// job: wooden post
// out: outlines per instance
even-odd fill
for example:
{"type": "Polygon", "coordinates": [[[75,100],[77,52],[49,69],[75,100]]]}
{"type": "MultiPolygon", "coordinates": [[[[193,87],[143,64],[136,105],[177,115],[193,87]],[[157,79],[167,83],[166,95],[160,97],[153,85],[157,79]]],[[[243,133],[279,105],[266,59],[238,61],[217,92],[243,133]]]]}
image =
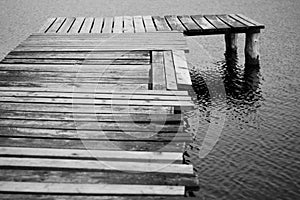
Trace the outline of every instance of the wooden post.
{"type": "Polygon", "coordinates": [[[245,61],[246,65],[258,65],[259,63],[259,32],[247,32],[246,35],[245,53],[245,61]]]}
{"type": "Polygon", "coordinates": [[[225,39],[226,53],[227,55],[232,53],[236,53],[237,51],[237,42],[238,34],[234,33],[226,33],[225,35],[225,39]]]}

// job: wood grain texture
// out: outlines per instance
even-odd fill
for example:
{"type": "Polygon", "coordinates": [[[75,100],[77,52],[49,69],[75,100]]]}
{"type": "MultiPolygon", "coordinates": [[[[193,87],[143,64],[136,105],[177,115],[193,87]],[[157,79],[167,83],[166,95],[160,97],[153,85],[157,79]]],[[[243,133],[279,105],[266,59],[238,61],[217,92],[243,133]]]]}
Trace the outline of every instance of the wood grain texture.
{"type": "Polygon", "coordinates": [[[176,15],[167,15],[169,16],[165,16],[165,18],[170,26],[172,30],[183,32],[187,30],[186,29],[181,22],[181,20],[180,22],[176,15]]]}
{"type": "Polygon", "coordinates": [[[174,66],[173,57],[172,52],[170,51],[164,51],[164,63],[166,78],[166,86],[167,90],[175,90],[179,89],[177,87],[176,74],[174,66]]]}
{"type": "Polygon", "coordinates": [[[84,23],[83,23],[79,33],[90,33],[91,30],[93,25],[94,19],[95,18],[90,17],[89,18],[85,18],[84,23]]]}
{"type": "Polygon", "coordinates": [[[77,17],[69,30],[69,33],[75,34],[73,33],[79,33],[79,32],[84,21],[84,17],[77,17]]]}
{"type": "Polygon", "coordinates": [[[186,85],[192,85],[192,84],[186,59],[185,54],[183,51],[173,51],[173,55],[174,63],[176,74],[177,80],[177,84],[186,85]]]}
{"type": "Polygon", "coordinates": [[[163,52],[159,51],[152,51],[152,66],[151,70],[152,74],[151,76],[152,80],[151,85],[152,83],[152,90],[166,90],[166,84],[165,73],[164,60],[164,56],[163,52]]]}
{"type": "Polygon", "coordinates": [[[153,20],[151,16],[143,16],[143,20],[145,25],[146,32],[156,32],[156,30],[153,20]]]}
{"type": "Polygon", "coordinates": [[[76,184],[50,183],[18,182],[8,182],[0,181],[0,192],[11,192],[34,193],[38,193],[45,194],[43,193],[56,194],[96,194],[107,195],[111,194],[128,195],[138,194],[143,195],[184,195],[184,186],[157,186],[151,185],[147,186],[135,185],[107,184],[103,185],[97,184],[76,184]]]}
{"type": "Polygon", "coordinates": [[[49,33],[54,33],[58,32],[58,31],[65,21],[67,19],[63,17],[58,17],[56,20],[46,32],[49,33]]]}
{"type": "Polygon", "coordinates": [[[157,30],[158,31],[170,31],[171,29],[168,24],[164,17],[160,16],[154,16],[152,17],[157,30]]]}
{"type": "Polygon", "coordinates": [[[68,32],[75,20],[74,16],[73,18],[66,18],[66,19],[65,21],[59,29],[57,33],[68,33],[68,32]]]}
{"type": "Polygon", "coordinates": [[[94,19],[94,23],[92,29],[91,28],[91,33],[101,33],[101,32],[103,25],[103,19],[102,17],[98,17],[94,19]]]}

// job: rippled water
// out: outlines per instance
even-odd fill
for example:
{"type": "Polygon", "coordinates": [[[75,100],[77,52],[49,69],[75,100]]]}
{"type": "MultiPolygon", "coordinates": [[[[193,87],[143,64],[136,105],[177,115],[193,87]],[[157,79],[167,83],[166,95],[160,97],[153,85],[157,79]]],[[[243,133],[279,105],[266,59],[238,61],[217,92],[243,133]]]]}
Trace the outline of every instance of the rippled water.
{"type": "Polygon", "coordinates": [[[266,28],[261,35],[261,59],[260,68],[244,67],[243,49],[244,43],[244,36],[240,34],[238,58],[226,61],[224,56],[223,36],[214,36],[192,37],[188,38],[188,43],[191,50],[188,56],[198,110],[189,114],[188,119],[191,123],[190,130],[194,136],[195,140],[188,151],[189,157],[187,161],[193,163],[196,167],[201,189],[196,195],[201,199],[289,199],[293,200],[300,199],[300,154],[299,141],[300,116],[299,95],[299,47],[300,31],[299,14],[300,0],[255,0],[223,1],[213,0],[209,1],[197,0],[184,1],[180,0],[171,0],[165,1],[129,0],[125,1],[115,0],[108,1],[86,0],[75,1],[71,0],[31,0],[2,0],[0,4],[1,8],[0,33],[0,56],[2,57],[31,33],[38,30],[42,23],[47,17],[56,16],[81,16],[142,15],[185,14],[242,13],[255,19],[265,24],[266,28]],[[203,158],[198,158],[204,144],[215,147],[203,158]]]}

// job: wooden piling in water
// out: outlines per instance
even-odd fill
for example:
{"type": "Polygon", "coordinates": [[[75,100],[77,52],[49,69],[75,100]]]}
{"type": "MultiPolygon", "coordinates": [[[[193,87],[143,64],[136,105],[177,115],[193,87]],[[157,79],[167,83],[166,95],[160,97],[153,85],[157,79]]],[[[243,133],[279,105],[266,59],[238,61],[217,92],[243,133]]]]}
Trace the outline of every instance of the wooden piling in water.
{"type": "Polygon", "coordinates": [[[245,61],[246,65],[258,65],[259,63],[259,33],[248,32],[246,33],[245,50],[245,61]]]}
{"type": "Polygon", "coordinates": [[[237,44],[238,34],[234,33],[226,33],[225,35],[225,39],[226,53],[238,52],[237,51],[237,44]]]}

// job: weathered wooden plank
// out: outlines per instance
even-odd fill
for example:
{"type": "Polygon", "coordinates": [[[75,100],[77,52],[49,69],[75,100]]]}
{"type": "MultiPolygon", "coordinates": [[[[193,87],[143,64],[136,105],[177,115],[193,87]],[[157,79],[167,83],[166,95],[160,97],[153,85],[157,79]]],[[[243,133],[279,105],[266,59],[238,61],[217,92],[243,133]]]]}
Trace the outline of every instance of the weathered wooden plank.
{"type": "Polygon", "coordinates": [[[202,15],[194,15],[190,17],[200,26],[203,31],[208,32],[206,31],[212,32],[216,31],[216,28],[202,15]]]}
{"type": "Polygon", "coordinates": [[[143,16],[143,19],[145,27],[146,32],[156,32],[156,29],[153,21],[151,16],[143,16]]]}
{"type": "MultiPolygon", "coordinates": [[[[22,59],[27,58],[25,59],[32,58],[43,58],[68,59],[150,59],[150,55],[149,51],[129,51],[131,52],[122,51],[116,52],[118,51],[114,52],[60,52],[56,53],[48,52],[11,52],[4,58],[18,58],[22,59]]],[[[1,69],[1,64],[0,67],[1,69]]]]}
{"type": "MultiPolygon", "coordinates": [[[[107,131],[99,130],[101,131],[89,130],[70,130],[39,128],[5,127],[1,127],[0,132],[1,137],[22,138],[41,138],[47,139],[51,138],[56,139],[72,139],[78,140],[79,138],[84,140],[111,141],[138,142],[136,141],[145,142],[145,141],[152,142],[184,142],[188,143],[192,142],[191,136],[185,133],[179,132],[165,132],[161,131],[157,133],[148,131],[127,131],[124,134],[123,130],[116,130],[112,131],[106,130],[107,131]]],[[[94,116],[94,120],[96,120],[97,116],[94,116]]],[[[76,118],[72,120],[77,120],[76,118]]]]}
{"type": "Polygon", "coordinates": [[[12,86],[20,86],[28,84],[33,84],[31,85],[38,84],[45,84],[49,83],[50,84],[56,83],[81,84],[137,84],[135,85],[142,84],[148,84],[149,80],[148,79],[143,77],[138,79],[133,77],[123,78],[101,78],[103,79],[95,78],[83,78],[85,77],[79,78],[72,78],[74,77],[68,78],[64,77],[64,78],[47,77],[43,77],[31,78],[33,80],[27,80],[31,77],[19,78],[14,78],[10,77],[0,82],[1,85],[12,86]]]}
{"type": "Polygon", "coordinates": [[[154,16],[152,17],[157,30],[158,31],[170,31],[171,29],[166,21],[164,17],[158,16],[154,16]]]}
{"type": "Polygon", "coordinates": [[[27,82],[20,82],[18,83],[14,82],[12,83],[7,82],[3,83],[0,83],[0,87],[33,87],[50,88],[48,89],[55,88],[60,88],[73,89],[77,89],[82,90],[87,89],[87,90],[91,88],[102,90],[108,89],[119,90],[130,90],[132,91],[136,89],[140,90],[147,89],[148,89],[148,84],[140,84],[120,83],[105,83],[101,84],[95,83],[76,83],[72,82],[68,83],[55,83],[47,82],[49,83],[37,82],[33,83],[27,82]]]}
{"type": "MultiPolygon", "coordinates": [[[[83,200],[81,199],[90,200],[99,200],[116,199],[120,199],[120,196],[112,195],[106,196],[108,195],[100,195],[102,196],[96,195],[58,195],[51,195],[51,199],[52,197],[53,199],[68,200],[83,200]]],[[[29,200],[27,199],[34,200],[48,200],[50,196],[50,195],[36,194],[18,194],[16,193],[12,194],[2,193],[4,194],[0,194],[0,197],[4,200],[16,200],[14,199],[23,200],[29,200]]],[[[125,195],[127,196],[122,196],[122,200],[182,200],[183,198],[183,197],[177,196],[147,196],[133,195],[135,196],[129,195],[125,195]]],[[[184,197],[184,198],[184,200],[198,200],[198,197],[184,197]]]]}
{"type": "MultiPolygon", "coordinates": [[[[82,99],[109,99],[140,100],[155,100],[159,101],[166,100],[173,101],[171,100],[180,101],[191,101],[191,97],[189,96],[177,96],[173,95],[171,96],[163,95],[165,96],[157,95],[146,95],[136,94],[133,92],[130,94],[119,94],[116,92],[115,94],[111,94],[105,93],[106,94],[96,93],[76,93],[75,91],[71,93],[57,92],[53,93],[45,92],[36,92],[32,91],[28,92],[22,91],[15,92],[9,91],[0,91],[1,98],[0,99],[1,100],[2,97],[35,97],[46,98],[44,97],[51,98],[61,98],[82,99]]],[[[170,67],[169,65],[168,68],[173,68],[173,71],[172,69],[168,69],[169,72],[170,70],[173,74],[169,75],[172,80],[172,81],[176,83],[175,76],[175,72],[173,62],[172,62],[170,67]]],[[[171,56],[169,59],[169,61],[173,61],[171,56]]],[[[169,57],[171,55],[168,53],[165,54],[169,57]]]]}
{"type": "Polygon", "coordinates": [[[166,19],[170,26],[172,30],[176,30],[181,32],[186,31],[186,29],[182,24],[177,17],[178,16],[173,15],[169,15],[164,17],[166,18],[166,19]]]}
{"type": "MultiPolygon", "coordinates": [[[[192,107],[194,106],[192,102],[190,101],[176,101],[176,99],[172,100],[168,100],[164,101],[160,100],[137,100],[131,99],[127,100],[111,99],[112,100],[106,99],[78,99],[75,104],[82,105],[120,105],[133,106],[137,105],[142,106],[173,106],[192,107]]],[[[33,103],[43,103],[64,104],[73,104],[75,100],[73,99],[56,98],[54,99],[50,98],[24,97],[18,97],[20,98],[12,97],[0,97],[0,102],[12,102],[33,103]]],[[[161,85],[166,82],[165,81],[163,83],[158,82],[154,82],[154,86],[158,85],[157,88],[160,87],[165,88],[165,85],[161,85]]],[[[176,63],[174,68],[179,68],[184,69],[180,65],[176,67],[176,63]]],[[[184,81],[187,83],[188,81],[189,80],[184,81]]],[[[180,84],[180,78],[177,82],[179,81],[180,84]]],[[[165,74],[162,75],[165,76],[165,74]]]]}
{"type": "Polygon", "coordinates": [[[238,14],[236,15],[243,19],[255,25],[256,26],[258,27],[256,28],[264,28],[266,27],[262,24],[246,16],[242,14],[238,14]]]}
{"type": "Polygon", "coordinates": [[[225,30],[229,30],[230,28],[230,27],[214,15],[206,15],[204,16],[214,27],[215,25],[216,29],[224,31],[225,30]]]}
{"type": "Polygon", "coordinates": [[[31,148],[9,147],[0,147],[0,156],[7,156],[30,157],[39,157],[58,158],[62,158],[85,159],[110,160],[128,161],[143,162],[168,162],[172,163],[174,161],[181,162],[183,161],[183,157],[182,153],[170,152],[154,152],[132,151],[120,151],[90,150],[68,149],[41,148],[31,148]]]}
{"type": "Polygon", "coordinates": [[[15,49],[15,51],[51,51],[55,52],[68,51],[72,52],[77,51],[93,51],[91,52],[98,51],[118,51],[122,50],[127,51],[151,50],[153,51],[174,50],[183,50],[188,51],[187,45],[185,44],[173,44],[169,43],[171,44],[159,44],[155,45],[151,44],[145,44],[144,46],[140,45],[136,45],[134,44],[125,46],[120,44],[115,46],[108,46],[104,45],[104,46],[97,45],[84,47],[85,46],[75,46],[71,47],[59,46],[40,46],[32,47],[24,46],[20,46],[15,49]]]}
{"type": "Polygon", "coordinates": [[[197,181],[195,180],[195,176],[187,174],[178,174],[156,173],[155,172],[149,173],[137,173],[115,172],[104,171],[106,172],[99,172],[74,170],[70,171],[62,170],[50,170],[10,169],[0,169],[0,177],[2,181],[29,182],[38,182],[51,183],[55,182],[79,184],[86,184],[84,183],[93,184],[128,184],[151,185],[179,185],[186,186],[186,190],[191,190],[197,188],[197,181]]]}
{"type": "Polygon", "coordinates": [[[83,23],[81,28],[79,32],[80,33],[90,33],[91,30],[94,22],[94,18],[90,17],[89,18],[85,18],[84,23],[83,23]]]}
{"type": "Polygon", "coordinates": [[[104,20],[104,24],[102,29],[102,33],[112,33],[113,19],[113,17],[105,17],[104,20]]]}
{"type": "Polygon", "coordinates": [[[62,17],[58,17],[54,23],[52,25],[47,31],[46,33],[56,33],[60,28],[63,24],[65,22],[66,18],[62,17]]]}
{"type": "Polygon", "coordinates": [[[102,17],[98,17],[94,19],[94,23],[92,29],[91,28],[91,33],[101,33],[101,32],[103,25],[103,19],[102,17]]]}
{"type": "MultiPolygon", "coordinates": [[[[174,66],[173,58],[172,53],[171,51],[164,51],[164,63],[166,78],[166,89],[169,90],[175,90],[179,89],[177,87],[176,74],[174,66]]],[[[178,99],[177,96],[176,99],[178,99]]]]}
{"type": "MultiPolygon", "coordinates": [[[[36,40],[41,39],[39,40],[59,39],[59,38],[67,40],[68,39],[69,39],[73,40],[74,38],[77,39],[90,39],[97,38],[95,39],[102,38],[107,38],[111,37],[111,34],[72,34],[68,35],[64,34],[54,34],[56,33],[48,34],[34,33],[29,36],[29,39],[33,39],[36,40]]],[[[160,38],[164,39],[173,38],[171,39],[180,38],[184,38],[181,33],[169,31],[167,32],[162,32],[158,33],[156,32],[152,32],[145,34],[146,33],[126,34],[122,34],[118,35],[118,38],[137,38],[144,37],[145,35],[149,38],[150,36],[154,37],[158,39],[160,38]],[[157,37],[158,34],[161,37],[157,37]]]]}
{"type": "Polygon", "coordinates": [[[169,43],[173,40],[173,44],[181,44],[185,42],[183,39],[163,39],[158,37],[157,39],[148,37],[142,38],[126,38],[127,40],[123,38],[119,37],[120,36],[116,34],[110,38],[101,39],[95,40],[97,39],[89,40],[88,39],[82,40],[65,40],[67,41],[52,39],[54,40],[48,41],[25,41],[20,44],[20,46],[33,46],[31,47],[40,46],[96,46],[95,42],[101,42],[103,46],[104,45],[108,46],[125,45],[136,44],[134,45],[141,44],[149,44],[147,45],[154,44],[162,44],[169,43]],[[132,41],[127,41],[128,39],[132,39],[132,41]]]}
{"type": "Polygon", "coordinates": [[[100,59],[104,60],[115,59],[139,59],[150,60],[150,53],[147,51],[132,51],[128,52],[124,51],[126,52],[89,52],[91,53],[83,52],[60,52],[56,53],[48,52],[12,52],[8,54],[5,58],[6,59],[31,59],[35,58],[36,59],[50,59],[48,58],[55,59],[100,59]]]}
{"type": "Polygon", "coordinates": [[[131,107],[123,106],[118,106],[104,105],[100,106],[96,105],[90,106],[92,105],[75,105],[77,104],[70,105],[52,104],[40,103],[42,104],[36,103],[26,103],[26,107],[21,103],[6,103],[4,104],[0,104],[0,108],[4,110],[21,111],[37,111],[46,112],[71,113],[75,112],[78,113],[86,113],[111,114],[112,112],[116,114],[135,114],[146,113],[150,115],[155,114],[160,114],[164,113],[169,114],[173,113],[172,107],[161,107],[129,106],[131,107]]]}
{"type": "Polygon", "coordinates": [[[65,22],[63,24],[60,28],[57,33],[68,33],[69,30],[74,22],[75,18],[73,17],[69,18],[66,18],[65,22]]]}
{"type": "Polygon", "coordinates": [[[232,14],[228,15],[228,16],[237,21],[247,26],[248,27],[257,27],[255,25],[247,21],[235,14],[232,14]]]}
{"type": "Polygon", "coordinates": [[[48,18],[41,28],[40,28],[38,32],[41,33],[45,33],[52,25],[56,20],[56,18],[48,18]]]}
{"type": "Polygon", "coordinates": [[[182,153],[185,148],[185,142],[159,141],[123,141],[101,140],[95,140],[73,139],[47,139],[20,137],[1,137],[0,146],[5,147],[24,147],[29,148],[27,147],[44,148],[53,148],[76,149],[85,149],[104,150],[140,151],[149,151],[172,152],[178,152],[182,153]]]}
{"type": "Polygon", "coordinates": [[[190,76],[189,71],[186,60],[185,53],[182,51],[173,51],[173,57],[176,74],[177,80],[177,84],[186,85],[192,85],[191,79],[190,76]]]}
{"type": "Polygon", "coordinates": [[[122,33],[123,31],[123,17],[121,16],[118,16],[114,17],[114,22],[113,33],[122,33]]]}
{"type": "Polygon", "coordinates": [[[79,65],[53,65],[47,64],[49,65],[35,64],[7,64],[1,65],[0,63],[0,71],[2,74],[6,74],[29,73],[33,72],[41,74],[48,73],[61,73],[62,77],[66,73],[72,73],[72,74],[76,73],[80,76],[84,76],[86,74],[95,73],[99,77],[112,73],[119,74],[117,73],[123,72],[123,75],[130,74],[135,71],[139,76],[139,74],[143,75],[148,72],[151,67],[150,65],[109,65],[109,67],[102,65],[83,65],[85,64],[79,65]]]}
{"type": "Polygon", "coordinates": [[[144,25],[142,16],[133,16],[133,19],[135,32],[146,32],[144,25]]]}
{"type": "Polygon", "coordinates": [[[47,79],[46,77],[50,78],[50,79],[55,77],[62,78],[74,78],[78,77],[80,79],[78,80],[85,78],[99,78],[99,80],[102,78],[106,79],[107,78],[116,77],[114,78],[115,80],[122,79],[128,79],[136,77],[139,78],[148,79],[149,74],[148,72],[148,68],[142,68],[146,70],[144,71],[135,71],[129,68],[128,67],[128,71],[117,71],[113,69],[106,69],[108,70],[102,68],[101,70],[101,67],[97,73],[97,71],[93,72],[87,72],[71,71],[70,69],[70,72],[66,71],[60,71],[62,72],[56,71],[45,72],[41,71],[15,71],[0,71],[0,77],[10,77],[14,80],[14,77],[19,77],[24,80],[26,78],[33,77],[37,78],[39,77],[47,79]],[[119,77],[121,78],[116,78],[119,77]]]}
{"type": "Polygon", "coordinates": [[[197,32],[199,32],[201,29],[193,20],[190,16],[186,15],[181,15],[183,16],[178,16],[179,19],[188,31],[197,32]]]}
{"type": "Polygon", "coordinates": [[[49,183],[45,183],[23,182],[8,182],[0,181],[0,192],[10,192],[33,193],[40,193],[45,194],[43,193],[58,194],[97,194],[106,195],[110,194],[129,195],[137,194],[142,195],[184,195],[184,186],[158,186],[152,185],[146,186],[139,185],[103,184],[79,184],[49,183]]]}
{"type": "Polygon", "coordinates": [[[102,89],[97,88],[81,89],[78,88],[72,89],[62,87],[60,88],[58,87],[54,88],[50,88],[30,87],[0,87],[1,92],[2,91],[18,91],[25,92],[23,91],[40,92],[64,92],[75,93],[73,92],[80,93],[87,93],[100,94],[98,93],[105,94],[133,94],[140,95],[138,94],[153,95],[157,95],[178,96],[187,96],[189,92],[185,91],[173,91],[145,90],[138,90],[140,89],[129,91],[131,90],[115,90],[112,88],[104,90],[102,89]]]}
{"type": "Polygon", "coordinates": [[[62,72],[56,71],[45,72],[41,71],[15,71],[0,71],[0,77],[3,77],[7,75],[12,77],[14,75],[20,77],[28,77],[32,76],[41,77],[46,77],[73,78],[77,77],[84,78],[97,78],[102,79],[100,78],[117,77],[130,78],[137,77],[147,79],[149,75],[148,68],[142,68],[146,71],[140,71],[142,70],[136,71],[129,68],[128,67],[128,71],[118,71],[111,69],[106,69],[108,70],[102,69],[100,68],[98,72],[97,71],[93,72],[78,72],[69,70],[69,72],[67,71],[60,71],[62,72]],[[100,71],[103,70],[102,72],[100,71]]]}
{"type": "Polygon", "coordinates": [[[64,121],[85,121],[90,122],[88,121],[107,122],[125,122],[144,123],[148,123],[153,122],[151,123],[168,124],[175,124],[180,122],[182,116],[179,114],[170,114],[163,111],[159,114],[159,113],[153,115],[141,113],[139,114],[120,114],[114,113],[114,114],[82,113],[71,113],[59,112],[51,113],[45,112],[39,111],[41,112],[21,111],[9,111],[1,110],[0,119],[19,119],[38,120],[59,121],[57,120],[64,121]]]}
{"type": "Polygon", "coordinates": [[[123,32],[126,33],[134,33],[134,31],[133,18],[130,16],[125,16],[123,17],[124,23],[124,27],[123,32]]]}
{"type": "Polygon", "coordinates": [[[6,64],[68,64],[72,65],[76,64],[97,65],[108,65],[108,66],[112,64],[117,65],[146,65],[150,64],[150,60],[134,59],[107,59],[106,60],[100,59],[87,59],[89,58],[83,59],[52,59],[40,58],[16,59],[6,59],[6,58],[1,61],[1,63],[6,64]]]}
{"type": "Polygon", "coordinates": [[[31,158],[18,158],[10,157],[6,158],[2,157],[0,159],[0,167],[21,167],[49,169],[79,169],[89,171],[89,170],[94,171],[111,171],[120,170],[130,172],[151,172],[183,174],[193,174],[193,168],[191,165],[177,164],[171,164],[167,165],[163,163],[154,163],[132,162],[107,161],[81,160],[57,159],[49,159],[43,158],[45,159],[31,158]]]}
{"type": "Polygon", "coordinates": [[[84,17],[77,17],[71,27],[69,31],[69,33],[79,33],[79,32],[84,21],[84,17]]]}
{"type": "Polygon", "coordinates": [[[228,25],[232,27],[234,29],[244,30],[247,29],[247,28],[248,27],[243,24],[235,20],[227,15],[218,15],[216,16],[228,25]]]}
{"type": "Polygon", "coordinates": [[[152,90],[166,90],[166,84],[165,73],[164,60],[164,56],[163,52],[156,51],[152,51],[152,70],[151,68],[152,76],[151,74],[152,82],[152,90]]]}

